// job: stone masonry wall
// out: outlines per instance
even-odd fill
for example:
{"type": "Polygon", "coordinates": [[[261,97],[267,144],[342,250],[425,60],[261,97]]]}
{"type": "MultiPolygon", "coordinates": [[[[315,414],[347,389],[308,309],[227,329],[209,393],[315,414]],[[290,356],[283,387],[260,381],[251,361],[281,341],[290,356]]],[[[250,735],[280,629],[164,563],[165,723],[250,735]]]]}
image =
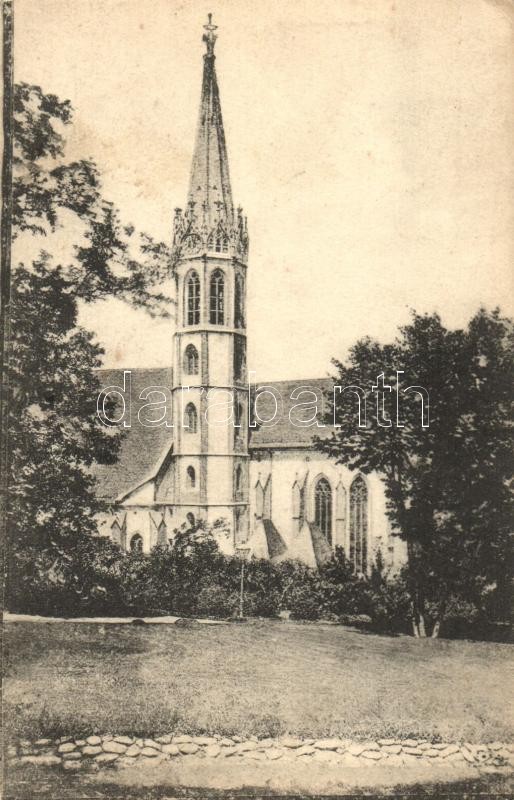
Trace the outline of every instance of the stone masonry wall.
{"type": "Polygon", "coordinates": [[[55,740],[47,738],[34,741],[24,740],[8,748],[8,758],[14,763],[58,767],[69,771],[92,770],[109,765],[120,768],[144,762],[160,763],[168,760],[195,757],[213,759],[247,759],[265,761],[325,762],[348,767],[364,766],[379,762],[398,767],[414,763],[428,767],[439,764],[469,765],[481,772],[512,773],[514,766],[514,745],[498,742],[482,744],[438,742],[414,739],[382,739],[375,741],[359,742],[336,738],[304,739],[289,737],[258,739],[254,736],[245,741],[239,737],[170,735],[152,739],[110,735],[93,735],[86,738],[61,737],[55,740]]]}

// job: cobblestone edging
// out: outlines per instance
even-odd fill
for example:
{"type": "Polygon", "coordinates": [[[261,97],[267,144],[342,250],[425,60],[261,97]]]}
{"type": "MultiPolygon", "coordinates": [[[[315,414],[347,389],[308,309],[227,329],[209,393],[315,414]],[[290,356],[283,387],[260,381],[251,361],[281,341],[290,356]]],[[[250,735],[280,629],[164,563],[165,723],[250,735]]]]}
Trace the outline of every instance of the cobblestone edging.
{"type": "Polygon", "coordinates": [[[193,756],[210,759],[243,758],[261,761],[274,761],[281,759],[303,763],[312,761],[338,764],[345,767],[364,766],[379,762],[392,766],[415,764],[427,766],[442,764],[469,765],[483,772],[512,772],[514,768],[514,745],[497,742],[485,745],[465,743],[449,743],[412,739],[381,739],[377,741],[359,742],[339,738],[305,739],[287,736],[276,739],[269,738],[258,740],[256,736],[244,741],[240,737],[165,735],[154,739],[107,735],[93,735],[83,739],[64,737],[55,740],[47,738],[34,741],[24,740],[8,748],[8,756],[14,763],[47,766],[59,766],[66,770],[95,769],[109,765],[122,767],[144,762],[159,763],[193,756]]]}

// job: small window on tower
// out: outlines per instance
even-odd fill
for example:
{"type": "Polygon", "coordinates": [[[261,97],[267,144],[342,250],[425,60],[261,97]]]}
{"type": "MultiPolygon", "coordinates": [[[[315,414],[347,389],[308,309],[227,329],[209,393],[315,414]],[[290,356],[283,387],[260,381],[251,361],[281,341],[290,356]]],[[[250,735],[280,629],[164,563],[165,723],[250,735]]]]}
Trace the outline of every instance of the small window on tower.
{"type": "Polygon", "coordinates": [[[197,375],[199,371],[199,359],[198,352],[195,346],[190,344],[185,348],[184,361],[184,369],[187,374],[192,375],[197,375]]]}
{"type": "Polygon", "coordinates": [[[185,412],[184,426],[187,433],[197,433],[198,423],[197,412],[195,407],[193,403],[189,403],[186,407],[185,412]]]}
{"type": "Polygon", "coordinates": [[[188,465],[187,470],[188,487],[192,489],[195,488],[196,482],[196,475],[194,467],[188,465]]]}

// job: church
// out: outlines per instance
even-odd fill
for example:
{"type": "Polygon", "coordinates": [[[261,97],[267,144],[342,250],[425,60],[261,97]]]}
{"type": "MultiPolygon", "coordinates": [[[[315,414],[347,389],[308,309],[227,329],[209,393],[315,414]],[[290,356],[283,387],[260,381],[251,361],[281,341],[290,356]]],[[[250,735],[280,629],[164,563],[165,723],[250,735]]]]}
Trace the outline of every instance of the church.
{"type": "Polygon", "coordinates": [[[315,568],[328,559],[336,546],[341,546],[357,573],[368,573],[379,549],[385,566],[393,569],[404,560],[403,543],[392,535],[386,514],[384,487],[378,476],[353,473],[316,449],[314,440],[321,430],[317,420],[293,411],[300,406],[318,408],[333,385],[329,378],[250,384],[247,366],[246,291],[249,250],[248,224],[241,208],[234,208],[215,62],[216,27],[210,19],[205,27],[201,99],[186,208],[175,210],[173,237],[173,277],[177,311],[170,367],[161,369],[100,370],[100,382],[106,392],[124,388],[128,376],[130,383],[131,418],[117,464],[94,466],[98,492],[110,509],[98,519],[99,532],[107,535],[127,550],[150,551],[155,545],[168,543],[177,530],[203,520],[209,527],[221,520],[217,540],[224,553],[242,552],[270,560],[298,559],[315,568]],[[141,424],[141,412],[152,398],[164,394],[164,389],[170,396],[171,422],[141,424]]]}

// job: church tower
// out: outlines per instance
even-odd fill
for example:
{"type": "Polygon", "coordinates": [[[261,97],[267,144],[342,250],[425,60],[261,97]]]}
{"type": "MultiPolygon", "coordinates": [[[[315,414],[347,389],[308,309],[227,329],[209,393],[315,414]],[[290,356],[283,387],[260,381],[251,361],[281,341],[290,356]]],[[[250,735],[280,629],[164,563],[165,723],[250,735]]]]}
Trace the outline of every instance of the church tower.
{"type": "Polygon", "coordinates": [[[178,523],[202,519],[211,524],[220,517],[227,521],[230,531],[230,549],[247,539],[249,522],[248,499],[248,396],[246,366],[246,283],[248,244],[247,224],[240,208],[234,210],[214,54],[217,27],[210,16],[203,38],[206,48],[203,58],[203,75],[200,108],[186,210],[175,209],[173,244],[177,306],[177,324],[173,342],[174,516],[178,523]]]}

